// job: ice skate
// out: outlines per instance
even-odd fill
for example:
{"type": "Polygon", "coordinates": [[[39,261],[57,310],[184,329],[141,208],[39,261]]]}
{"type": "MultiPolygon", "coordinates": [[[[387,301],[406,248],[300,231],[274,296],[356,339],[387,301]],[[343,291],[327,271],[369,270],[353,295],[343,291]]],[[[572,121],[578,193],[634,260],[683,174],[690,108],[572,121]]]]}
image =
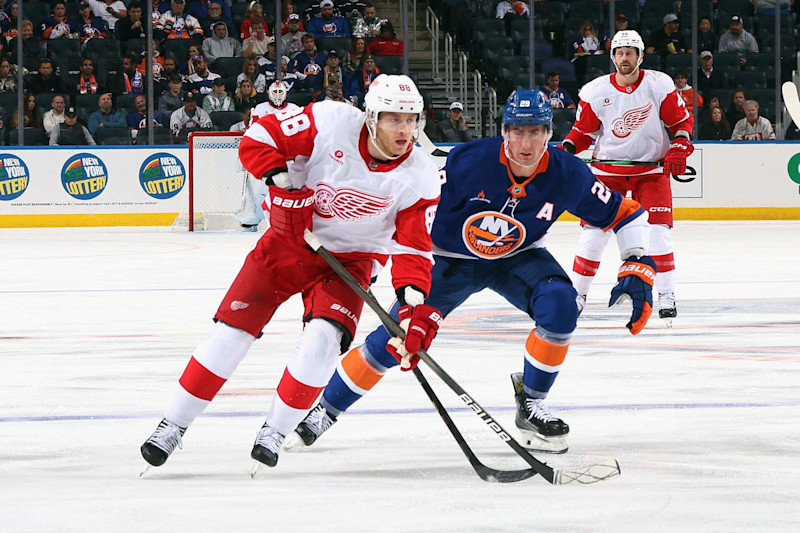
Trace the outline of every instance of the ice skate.
{"type": "Polygon", "coordinates": [[[141,453],[148,465],[140,475],[143,474],[153,466],[157,467],[163,465],[176,447],[182,448],[182,437],[186,429],[179,426],[171,422],[166,419],[162,419],[155,431],[140,448],[141,453]]]}
{"type": "Polygon", "coordinates": [[[327,430],[338,420],[332,415],[319,403],[315,408],[311,410],[302,422],[298,426],[295,431],[287,437],[284,449],[294,451],[298,451],[304,447],[310,446],[327,430]]]}
{"type": "Polygon", "coordinates": [[[515,392],[515,399],[517,406],[515,422],[523,437],[522,445],[529,449],[551,453],[564,453],[569,449],[566,440],[566,436],[569,432],[569,427],[564,421],[553,416],[543,400],[527,397],[523,389],[523,373],[512,373],[511,377],[515,392]]]}
{"type": "Polygon", "coordinates": [[[659,317],[664,319],[665,323],[668,328],[671,328],[673,320],[677,315],[677,308],[674,293],[670,292],[671,293],[659,293],[659,317]]]}
{"type": "Polygon", "coordinates": [[[254,477],[264,465],[271,467],[276,466],[280,450],[285,438],[285,436],[272,428],[265,422],[257,436],[251,453],[251,457],[254,461],[251,471],[251,477],[254,477]]]}
{"type": "Polygon", "coordinates": [[[258,230],[258,224],[241,224],[242,231],[245,232],[257,232],[258,230]]]}
{"type": "Polygon", "coordinates": [[[578,294],[576,298],[576,302],[578,310],[578,316],[580,316],[585,307],[587,299],[587,295],[585,294],[578,294]]]}

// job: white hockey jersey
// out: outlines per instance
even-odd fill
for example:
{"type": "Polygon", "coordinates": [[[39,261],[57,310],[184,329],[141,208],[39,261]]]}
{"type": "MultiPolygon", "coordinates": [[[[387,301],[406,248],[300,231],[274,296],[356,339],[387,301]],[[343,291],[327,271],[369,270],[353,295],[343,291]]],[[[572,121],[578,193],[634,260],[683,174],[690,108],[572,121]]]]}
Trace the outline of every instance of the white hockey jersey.
{"type": "Polygon", "coordinates": [[[412,283],[427,293],[430,283],[430,268],[433,260],[430,233],[440,194],[440,182],[437,169],[430,157],[416,147],[402,157],[388,163],[377,161],[368,154],[365,113],[350,105],[331,101],[323,101],[306,107],[280,111],[260,119],[247,130],[240,144],[240,159],[247,170],[258,177],[275,168],[287,168],[294,188],[306,186],[315,190],[315,213],[312,229],[320,242],[331,252],[372,258],[375,265],[374,274],[393,255],[392,276],[395,288],[412,283]]]}
{"type": "Polygon", "coordinates": [[[297,109],[300,107],[295,104],[287,101],[283,107],[279,108],[274,107],[268,100],[259,104],[252,109],[250,121],[248,127],[259,120],[261,118],[280,111],[287,111],[297,109]]]}
{"type": "MultiPolygon", "coordinates": [[[[615,80],[615,74],[599,77],[583,86],[579,93],[580,100],[574,126],[566,138],[574,143],[577,152],[584,150],[595,140],[593,158],[607,160],[661,161],[670,146],[670,140],[665,128],[669,128],[673,133],[685,129],[691,136],[693,119],[679,95],[671,78],[664,73],[650,70],[640,70],[641,75],[637,83],[627,86],[619,86],[615,80]]],[[[663,172],[658,167],[593,165],[593,171],[598,175],[630,175],[663,172]]]]}

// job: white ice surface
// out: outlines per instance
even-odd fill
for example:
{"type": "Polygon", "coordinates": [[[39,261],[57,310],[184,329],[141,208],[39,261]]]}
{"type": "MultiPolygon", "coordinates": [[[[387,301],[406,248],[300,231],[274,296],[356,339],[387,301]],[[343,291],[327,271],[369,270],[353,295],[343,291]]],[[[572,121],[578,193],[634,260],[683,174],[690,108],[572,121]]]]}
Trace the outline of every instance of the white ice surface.
{"type": "MultiPolygon", "coordinates": [[[[138,448],[157,425],[165,401],[257,234],[182,234],[152,229],[3,229],[0,238],[0,532],[465,532],[800,532],[800,224],[793,222],[679,222],[675,232],[679,315],[672,330],[656,317],[634,338],[624,328],[628,311],[604,308],[619,260],[612,239],[563,369],[548,399],[553,410],[571,425],[569,454],[537,457],[559,467],[612,457],[623,467],[621,477],[590,486],[551,486],[538,477],[508,485],[484,483],[477,477],[411,374],[393,372],[313,447],[300,454],[283,453],[278,466],[251,480],[249,452],[300,326],[301,304],[296,297],[281,308],[223,391],[186,434],[183,447],[164,466],[137,477],[143,465],[138,448]]],[[[476,295],[447,319],[430,354],[510,431],[514,431],[510,373],[521,369],[523,344],[533,324],[492,292],[476,295]]],[[[426,373],[477,454],[490,467],[512,469],[528,466],[486,428],[431,372],[426,373]]],[[[577,225],[557,223],[551,235],[550,250],[569,269],[577,237],[577,225]]],[[[387,277],[382,275],[374,292],[387,305],[393,297],[387,277]]],[[[378,324],[375,315],[365,310],[357,343],[378,324]]]]}

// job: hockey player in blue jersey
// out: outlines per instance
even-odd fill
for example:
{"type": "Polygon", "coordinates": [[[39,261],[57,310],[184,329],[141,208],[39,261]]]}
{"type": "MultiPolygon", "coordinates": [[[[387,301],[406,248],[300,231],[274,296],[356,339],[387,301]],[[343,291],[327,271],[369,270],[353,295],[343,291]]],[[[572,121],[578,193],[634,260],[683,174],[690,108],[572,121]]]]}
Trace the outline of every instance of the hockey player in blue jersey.
{"type": "MultiPolygon", "coordinates": [[[[522,444],[532,449],[557,453],[567,452],[568,424],[553,415],[544,402],[564,361],[577,318],[576,293],[567,274],[544,246],[546,232],[564,210],[616,234],[623,262],[609,305],[633,300],[633,313],[627,326],[634,335],[642,330],[652,311],[652,288],[656,265],[646,253],[649,240],[648,216],[638,203],[612,191],[595,178],[583,162],[564,151],[547,147],[552,134],[552,108],[540,91],[519,90],[512,94],[503,110],[503,137],[487,138],[460,145],[450,152],[444,169],[441,199],[432,228],[435,260],[430,293],[426,300],[423,293],[398,295],[406,305],[394,304],[392,316],[410,316],[410,306],[422,304],[438,310],[445,317],[473,294],[489,287],[536,322],[522,350],[523,372],[511,374],[517,408],[516,423],[524,438],[522,444]]],[[[364,344],[351,350],[342,358],[321,399],[285,444],[287,448],[312,444],[347,409],[369,391],[389,369],[400,364],[404,371],[416,367],[419,356],[409,356],[402,342],[380,327],[369,335],[364,344]]],[[[429,343],[437,328],[428,326],[429,337],[422,347],[429,343]]],[[[437,313],[413,313],[418,318],[437,313]]]]}

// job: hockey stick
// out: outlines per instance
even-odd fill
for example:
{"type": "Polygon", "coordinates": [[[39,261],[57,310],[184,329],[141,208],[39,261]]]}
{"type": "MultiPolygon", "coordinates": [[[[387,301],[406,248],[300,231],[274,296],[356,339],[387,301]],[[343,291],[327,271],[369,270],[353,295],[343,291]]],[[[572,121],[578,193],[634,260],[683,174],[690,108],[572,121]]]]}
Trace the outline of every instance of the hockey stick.
{"type": "MultiPolygon", "coordinates": [[[[432,370],[480,418],[494,431],[496,435],[508,445],[540,475],[552,484],[559,485],[576,481],[583,484],[587,484],[611,478],[620,474],[620,468],[616,460],[612,459],[569,470],[556,470],[535,458],[515,440],[424,350],[420,350],[417,354],[432,370]]],[[[364,301],[379,317],[382,323],[392,335],[404,338],[406,333],[389,314],[381,306],[378,301],[367,292],[341,263],[327,250],[320,243],[310,231],[305,231],[305,239],[309,246],[325,260],[328,264],[364,301]]]]}
{"type": "Polygon", "coordinates": [[[606,160],[586,159],[582,159],[585,163],[592,164],[607,164],[616,165],[639,166],[657,166],[661,167],[665,164],[660,161],[641,161],[619,160],[606,160]]]}
{"type": "Polygon", "coordinates": [[[435,146],[425,133],[424,131],[420,130],[420,136],[417,140],[418,144],[430,155],[436,157],[446,157],[448,154],[448,152],[440,149],[435,146]]]}
{"type": "Polygon", "coordinates": [[[791,81],[787,81],[782,86],[782,94],[784,102],[788,112],[796,126],[800,129],[800,96],[799,98],[796,85],[791,81]]]}

